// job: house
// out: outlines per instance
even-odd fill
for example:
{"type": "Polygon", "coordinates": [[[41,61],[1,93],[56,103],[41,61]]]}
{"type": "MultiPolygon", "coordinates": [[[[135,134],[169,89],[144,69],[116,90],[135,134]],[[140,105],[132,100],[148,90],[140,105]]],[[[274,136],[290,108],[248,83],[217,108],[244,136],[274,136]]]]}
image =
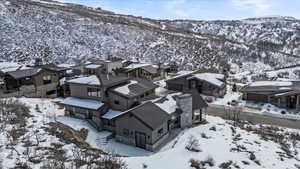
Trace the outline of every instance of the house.
{"type": "MultiPolygon", "coordinates": [[[[163,97],[155,100],[145,102],[127,111],[112,115],[107,115],[110,119],[114,121],[116,139],[121,142],[139,147],[151,151],[155,151],[159,149],[161,145],[163,145],[168,137],[171,130],[175,128],[183,128],[192,126],[196,121],[200,123],[200,110],[204,109],[208,106],[203,100],[199,94],[198,95],[203,102],[199,104],[193,104],[199,101],[197,100],[191,101],[196,98],[194,98],[193,94],[185,93],[173,93],[163,97]]],[[[105,117],[105,115],[101,117],[105,117]]]]}
{"type": "Polygon", "coordinates": [[[123,67],[123,63],[121,58],[113,57],[106,60],[94,60],[90,62],[86,62],[86,63],[78,67],[83,73],[83,74],[87,75],[104,74],[115,74],[115,71],[123,67]]]}
{"type": "MultiPolygon", "coordinates": [[[[131,79],[127,77],[107,75],[102,74],[97,76],[95,75],[73,79],[66,82],[70,85],[70,90],[71,92],[70,97],[80,99],[86,102],[91,102],[94,100],[103,103],[103,107],[100,109],[94,109],[97,113],[90,117],[90,119],[99,130],[101,130],[105,127],[101,119],[101,115],[112,109],[111,111],[122,111],[127,110],[135,106],[141,104],[144,98],[150,97],[154,95],[154,91],[157,86],[151,82],[143,79],[131,79]]],[[[78,106],[77,107],[64,102],[61,103],[67,106],[65,111],[71,111],[75,114],[78,113],[81,117],[88,118],[89,116],[87,108],[78,106]],[[81,115],[85,113],[85,116],[81,115]]],[[[67,114],[71,114],[70,112],[67,114]]]]}
{"type": "Polygon", "coordinates": [[[56,97],[56,89],[58,84],[59,78],[59,74],[56,72],[41,68],[35,67],[22,67],[18,69],[14,69],[13,71],[8,71],[4,73],[4,93],[11,93],[7,96],[17,96],[38,97],[56,97]]]}
{"type": "Polygon", "coordinates": [[[122,75],[128,76],[129,77],[142,78],[150,80],[158,80],[164,77],[164,70],[166,69],[159,69],[161,68],[157,65],[153,65],[145,63],[133,63],[124,68],[118,69],[116,73],[122,75]]]}
{"type": "Polygon", "coordinates": [[[66,115],[72,116],[85,119],[93,125],[97,130],[106,130],[112,132],[116,139],[121,142],[143,148],[152,151],[156,151],[163,144],[168,137],[171,130],[175,128],[180,128],[189,127],[198,122],[202,121],[202,115],[205,111],[207,105],[203,100],[199,93],[195,90],[191,90],[185,94],[180,92],[167,94],[166,96],[159,98],[155,95],[154,91],[157,85],[145,79],[133,78],[100,74],[77,78],[66,82],[70,84],[71,96],[65,99],[61,102],[65,107],[66,115]]]}
{"type": "Polygon", "coordinates": [[[224,97],[226,93],[226,82],[225,77],[223,74],[211,73],[197,73],[197,71],[192,71],[194,72],[189,72],[166,80],[167,88],[167,89],[175,91],[187,91],[192,89],[196,89],[199,93],[210,96],[220,97],[224,97]]]}
{"type": "Polygon", "coordinates": [[[123,113],[115,118],[115,127],[116,125],[115,134],[116,140],[121,142],[148,150],[153,151],[157,150],[164,140],[165,141],[169,135],[168,122],[170,118],[168,114],[163,110],[155,104],[150,101],[147,102],[133,108],[124,113],[123,113]]]}
{"type": "Polygon", "coordinates": [[[300,109],[300,82],[298,81],[257,81],[245,86],[240,89],[240,92],[244,94],[242,96],[244,100],[256,102],[261,103],[268,103],[281,107],[293,109],[300,109]]]}

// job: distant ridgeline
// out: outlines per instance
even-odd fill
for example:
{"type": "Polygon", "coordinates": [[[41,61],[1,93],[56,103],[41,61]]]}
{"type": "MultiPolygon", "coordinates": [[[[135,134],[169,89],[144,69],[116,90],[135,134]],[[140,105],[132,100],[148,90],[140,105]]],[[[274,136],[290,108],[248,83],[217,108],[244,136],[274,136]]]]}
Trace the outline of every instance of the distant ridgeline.
{"type": "Polygon", "coordinates": [[[13,0],[1,0],[0,5],[0,59],[28,62],[32,62],[36,58],[41,58],[49,62],[78,62],[92,58],[107,58],[107,56],[114,56],[130,60],[137,60],[152,63],[166,63],[175,62],[180,65],[180,69],[213,68],[219,70],[227,66],[227,61],[242,63],[246,61],[255,62],[260,61],[273,67],[284,66],[291,63],[300,64],[300,44],[300,20],[288,17],[256,18],[232,21],[202,21],[180,20],[171,21],[167,20],[155,20],[146,18],[117,14],[107,11],[72,4],[67,4],[49,1],[13,0]]]}

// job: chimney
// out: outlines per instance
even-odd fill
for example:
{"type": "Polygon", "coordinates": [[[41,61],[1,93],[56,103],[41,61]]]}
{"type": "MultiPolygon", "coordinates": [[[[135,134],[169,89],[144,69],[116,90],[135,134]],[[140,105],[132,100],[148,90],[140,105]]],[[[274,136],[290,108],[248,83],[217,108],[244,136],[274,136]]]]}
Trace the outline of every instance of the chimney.
{"type": "Polygon", "coordinates": [[[186,93],[176,96],[176,101],[178,108],[182,111],[180,123],[181,128],[190,127],[192,126],[193,122],[193,116],[192,99],[192,95],[187,93],[186,93]]]}

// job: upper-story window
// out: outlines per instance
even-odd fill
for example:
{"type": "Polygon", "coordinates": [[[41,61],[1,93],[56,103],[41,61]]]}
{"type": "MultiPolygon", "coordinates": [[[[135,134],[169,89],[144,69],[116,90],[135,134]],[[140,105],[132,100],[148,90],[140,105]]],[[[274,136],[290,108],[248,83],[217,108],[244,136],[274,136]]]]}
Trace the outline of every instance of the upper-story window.
{"type": "Polygon", "coordinates": [[[88,88],[88,96],[99,97],[101,97],[101,90],[97,88],[88,88]]]}
{"type": "Polygon", "coordinates": [[[48,84],[51,83],[51,75],[46,75],[44,76],[43,77],[43,82],[44,84],[48,84]]]}

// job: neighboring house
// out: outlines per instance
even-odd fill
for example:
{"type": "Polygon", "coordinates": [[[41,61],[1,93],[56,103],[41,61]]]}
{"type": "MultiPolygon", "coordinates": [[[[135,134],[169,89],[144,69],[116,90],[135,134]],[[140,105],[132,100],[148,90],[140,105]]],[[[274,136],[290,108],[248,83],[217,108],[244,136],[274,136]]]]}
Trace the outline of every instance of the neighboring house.
{"type": "Polygon", "coordinates": [[[102,64],[89,64],[85,66],[84,65],[84,69],[83,71],[85,75],[94,75],[102,73],[104,70],[104,65],[102,64]]]}
{"type": "Polygon", "coordinates": [[[11,93],[11,96],[18,96],[39,97],[56,97],[56,90],[58,83],[59,79],[59,75],[55,72],[47,70],[48,69],[25,67],[27,68],[11,71],[5,72],[4,79],[4,85],[5,93],[11,93]]]}
{"type": "Polygon", "coordinates": [[[249,101],[257,102],[262,103],[268,103],[273,104],[277,106],[287,108],[296,109],[300,110],[300,82],[298,81],[257,81],[243,87],[239,91],[243,93],[243,99],[249,101]]]}
{"type": "Polygon", "coordinates": [[[106,60],[94,60],[90,62],[88,62],[82,65],[78,66],[74,69],[78,69],[80,70],[86,75],[93,75],[102,73],[103,74],[111,74],[115,75],[115,71],[118,69],[121,69],[123,66],[122,59],[114,57],[106,60]]]}
{"type": "Polygon", "coordinates": [[[148,64],[144,63],[132,63],[132,64],[117,70],[117,74],[125,75],[129,77],[140,78],[142,78],[150,80],[158,80],[165,76],[165,69],[160,69],[159,66],[155,65],[148,64]]]}
{"type": "Polygon", "coordinates": [[[226,93],[226,82],[225,77],[223,74],[211,73],[200,73],[193,72],[177,76],[167,80],[166,79],[167,89],[175,91],[187,91],[193,89],[197,90],[200,93],[205,95],[219,97],[223,97],[226,93]]]}

